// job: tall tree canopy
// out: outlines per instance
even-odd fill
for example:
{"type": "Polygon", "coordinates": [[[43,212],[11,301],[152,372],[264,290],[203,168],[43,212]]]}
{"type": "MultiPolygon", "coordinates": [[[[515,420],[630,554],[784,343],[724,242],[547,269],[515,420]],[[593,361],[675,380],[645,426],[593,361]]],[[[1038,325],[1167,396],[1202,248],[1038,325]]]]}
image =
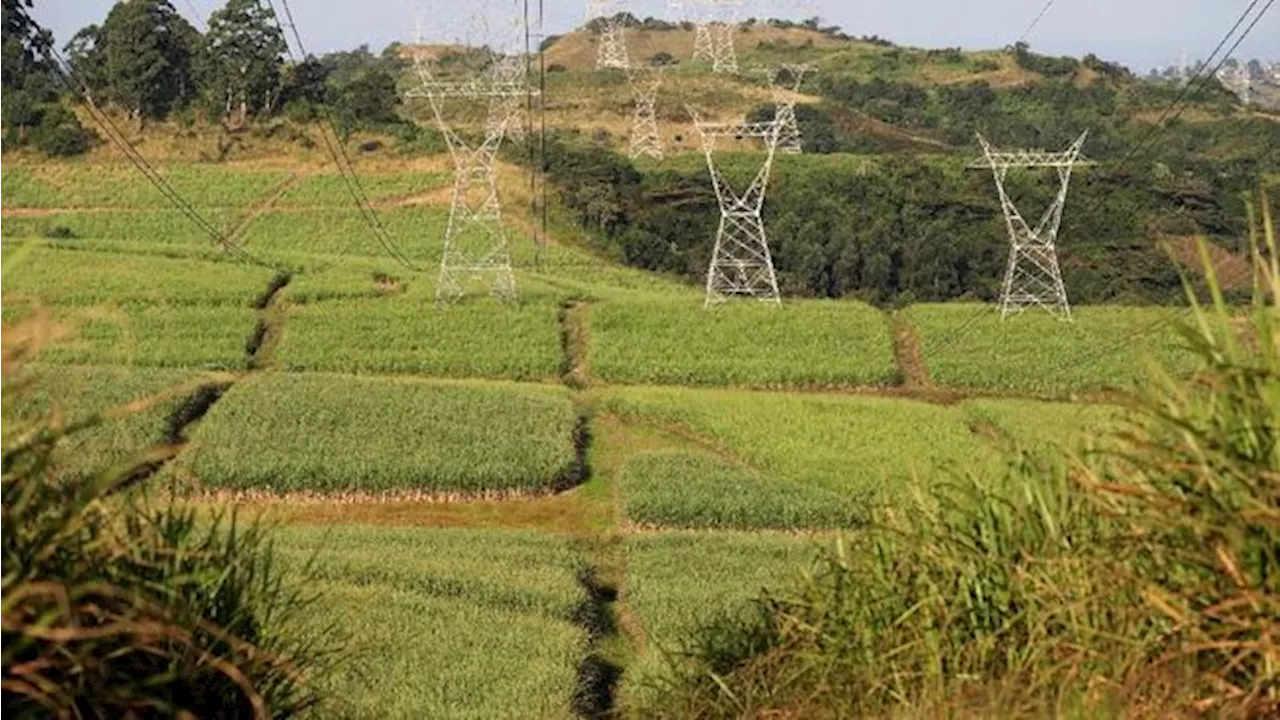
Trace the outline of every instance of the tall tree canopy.
{"type": "Polygon", "coordinates": [[[238,114],[237,121],[243,124],[250,114],[269,114],[274,110],[280,93],[282,56],[288,48],[273,11],[256,0],[229,0],[228,4],[211,15],[206,41],[209,76],[205,79],[210,92],[226,117],[238,114]]]}
{"type": "Polygon", "coordinates": [[[138,119],[162,117],[192,99],[196,91],[193,69],[198,60],[201,45],[199,33],[179,15],[168,0],[129,0],[115,5],[107,16],[98,39],[102,54],[103,79],[112,99],[138,119]]]}
{"type": "Polygon", "coordinates": [[[2,28],[3,56],[0,68],[3,76],[0,88],[0,114],[5,130],[4,144],[6,148],[33,144],[44,152],[54,155],[70,155],[82,152],[92,144],[95,136],[82,126],[72,109],[63,103],[61,95],[65,90],[52,54],[52,35],[31,18],[29,11],[33,0],[4,0],[0,6],[0,24],[2,28]]]}

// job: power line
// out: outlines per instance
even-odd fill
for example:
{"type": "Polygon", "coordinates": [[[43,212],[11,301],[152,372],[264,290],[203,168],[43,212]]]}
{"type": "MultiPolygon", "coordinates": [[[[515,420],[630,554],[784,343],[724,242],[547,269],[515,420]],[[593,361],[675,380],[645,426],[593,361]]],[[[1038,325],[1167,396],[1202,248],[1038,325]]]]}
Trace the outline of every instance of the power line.
{"type": "Polygon", "coordinates": [[[207,32],[207,26],[200,11],[196,6],[192,0],[185,0],[186,7],[191,11],[193,22],[203,31],[207,32]]]}
{"type": "Polygon", "coordinates": [[[252,264],[277,270],[281,269],[257,258],[232,241],[208,220],[167,181],[128,140],[108,114],[97,106],[91,90],[86,82],[76,74],[73,67],[52,45],[48,50],[53,61],[52,66],[60,79],[74,95],[82,96],[91,116],[99,125],[112,143],[116,145],[130,162],[163,196],[225,251],[235,255],[252,264]]]}
{"type": "MultiPolygon", "coordinates": [[[[346,187],[362,216],[373,232],[380,245],[395,260],[410,270],[417,270],[411,259],[397,247],[391,235],[372,206],[342,141],[331,109],[327,100],[321,102],[322,114],[333,138],[321,128],[320,133],[327,150],[337,166],[346,187]]],[[[287,0],[280,0],[284,13],[285,20],[291,30],[300,55],[306,57],[307,53],[290,6],[287,0]]],[[[285,32],[273,0],[266,1],[282,34],[285,32]]],[[[299,61],[286,40],[286,50],[295,64],[299,61]]]]}
{"type": "Polygon", "coordinates": [[[1269,0],[1231,47],[1218,61],[1217,65],[1208,74],[1202,75],[1203,70],[1209,66],[1245,22],[1261,0],[1253,0],[1240,17],[1207,58],[1201,63],[1193,77],[1184,85],[1182,90],[1165,109],[1150,131],[1117,164],[1117,173],[1128,169],[1130,162],[1141,152],[1162,132],[1167,129],[1167,120],[1179,118],[1185,106],[1185,102],[1193,90],[1203,86],[1209,79],[1213,78],[1253,30],[1274,4],[1276,0],[1269,0]]]}
{"type": "Polygon", "coordinates": [[[1043,19],[1049,12],[1057,0],[1048,0],[1039,13],[1029,25],[1020,37],[1018,42],[1026,42],[1032,33],[1038,26],[1043,19]]]}

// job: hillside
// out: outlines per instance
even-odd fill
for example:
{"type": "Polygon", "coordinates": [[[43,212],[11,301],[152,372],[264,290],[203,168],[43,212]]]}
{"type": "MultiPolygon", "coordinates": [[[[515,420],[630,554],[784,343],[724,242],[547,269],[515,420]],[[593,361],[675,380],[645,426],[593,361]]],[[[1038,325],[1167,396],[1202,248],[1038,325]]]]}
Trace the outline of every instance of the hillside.
{"type": "MultiPolygon", "coordinates": [[[[1241,197],[1280,163],[1280,117],[1240,107],[1232,95],[1214,84],[1191,94],[1176,120],[1156,129],[1178,89],[1149,84],[1100,59],[1047,58],[1023,48],[975,53],[897,47],[881,39],[861,40],[809,29],[758,24],[739,27],[735,35],[742,69],[775,68],[784,63],[809,63],[817,69],[802,86],[797,113],[807,154],[779,159],[764,212],[783,286],[793,296],[854,297],[885,303],[994,296],[1003,271],[1005,238],[990,174],[967,167],[979,154],[974,134],[980,131],[1000,147],[1063,148],[1085,130],[1091,131],[1084,153],[1099,165],[1079,169],[1068,203],[1061,245],[1069,285],[1076,302],[1178,302],[1181,298],[1177,269],[1158,245],[1193,235],[1207,236],[1226,253],[1238,252],[1245,214],[1241,197]]],[[[626,161],[634,102],[625,72],[595,69],[599,33],[587,28],[547,42],[546,123],[553,136],[546,164],[562,198],[595,240],[596,250],[638,268],[678,274],[695,284],[706,270],[716,211],[689,108],[723,120],[769,117],[773,97],[764,74],[716,75],[704,64],[689,62],[691,29],[657,29],[636,23],[627,36],[632,60],[680,60],[667,71],[656,105],[668,158],[626,161]]],[[[1016,203],[1036,214],[1057,190],[1034,173],[1020,173],[1010,183],[1016,203]]],[[[750,178],[757,163],[750,143],[727,143],[724,167],[740,183],[750,178]]]]}

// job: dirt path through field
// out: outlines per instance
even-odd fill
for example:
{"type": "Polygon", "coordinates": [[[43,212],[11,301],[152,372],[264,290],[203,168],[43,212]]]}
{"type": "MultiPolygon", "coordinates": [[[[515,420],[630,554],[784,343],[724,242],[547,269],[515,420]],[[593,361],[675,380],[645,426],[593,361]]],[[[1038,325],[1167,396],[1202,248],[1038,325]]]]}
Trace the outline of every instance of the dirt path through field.
{"type": "Polygon", "coordinates": [[[913,327],[899,311],[892,311],[888,316],[893,345],[893,350],[898,367],[903,377],[903,388],[908,391],[933,390],[935,387],[923,358],[923,352],[913,327]]]}

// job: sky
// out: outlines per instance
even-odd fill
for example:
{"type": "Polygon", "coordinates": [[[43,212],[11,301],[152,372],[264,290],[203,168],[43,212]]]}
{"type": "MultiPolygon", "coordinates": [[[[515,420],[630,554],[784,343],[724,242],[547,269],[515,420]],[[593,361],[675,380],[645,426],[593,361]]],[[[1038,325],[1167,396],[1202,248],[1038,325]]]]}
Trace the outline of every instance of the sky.
{"type": "MultiPolygon", "coordinates": [[[[1140,71],[1176,63],[1184,56],[1193,61],[1208,55],[1252,0],[1056,0],[1028,39],[1035,51],[1048,54],[1081,56],[1090,52],[1140,71]]],[[[1003,47],[1020,38],[1045,5],[1044,0],[746,0],[742,17],[821,17],[824,24],[837,24],[853,35],[877,35],[904,45],[974,49],[1003,47]]],[[[393,41],[452,41],[515,34],[514,20],[525,0],[289,0],[307,52],[320,53],[367,44],[377,52],[393,41]]],[[[114,0],[36,0],[35,17],[54,32],[60,46],[80,27],[103,20],[114,0]]],[[[1236,57],[1280,61],[1280,7],[1272,8],[1237,52],[1236,57]]],[[[581,23],[585,16],[585,0],[545,0],[545,34],[561,33],[581,23]]],[[[666,0],[605,0],[626,5],[636,16],[672,17],[666,0]]],[[[219,0],[171,0],[176,8],[200,27],[219,0]]],[[[530,0],[535,18],[537,0],[530,0]]]]}

